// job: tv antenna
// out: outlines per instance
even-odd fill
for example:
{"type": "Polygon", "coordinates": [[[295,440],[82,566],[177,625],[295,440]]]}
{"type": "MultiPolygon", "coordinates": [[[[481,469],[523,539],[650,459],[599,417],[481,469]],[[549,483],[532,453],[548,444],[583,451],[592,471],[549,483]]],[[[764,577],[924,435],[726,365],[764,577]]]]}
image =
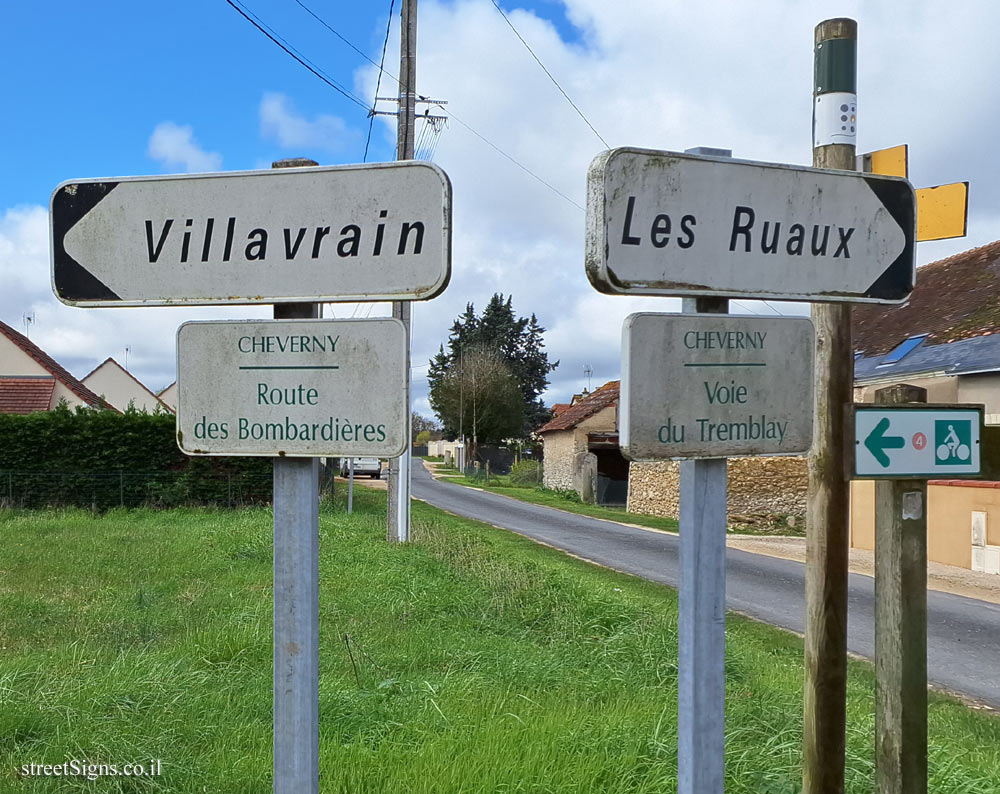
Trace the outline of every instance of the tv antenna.
{"type": "Polygon", "coordinates": [[[29,333],[30,326],[34,324],[35,320],[35,315],[33,311],[23,313],[22,318],[25,329],[25,335],[27,338],[30,334],[29,333]]]}
{"type": "Polygon", "coordinates": [[[588,392],[592,391],[591,377],[593,373],[592,367],[588,364],[583,367],[584,376],[587,378],[587,390],[588,392]]]}
{"type": "Polygon", "coordinates": [[[124,349],[124,369],[128,372],[128,357],[131,351],[131,345],[126,345],[124,349]]]}

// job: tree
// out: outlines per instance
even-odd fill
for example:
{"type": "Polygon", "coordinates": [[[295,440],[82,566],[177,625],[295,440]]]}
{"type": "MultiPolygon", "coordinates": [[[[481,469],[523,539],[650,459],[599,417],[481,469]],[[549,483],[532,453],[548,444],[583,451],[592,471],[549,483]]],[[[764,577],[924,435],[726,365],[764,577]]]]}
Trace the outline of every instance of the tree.
{"type": "Polygon", "coordinates": [[[550,363],[544,350],[543,331],[534,314],[529,317],[515,317],[511,298],[495,293],[480,317],[470,302],[451,328],[447,349],[442,345],[437,355],[431,360],[429,375],[431,406],[443,423],[445,434],[454,437],[464,434],[477,436],[479,441],[501,441],[506,438],[526,436],[549,418],[540,396],[548,384],[548,375],[559,363],[550,363]],[[469,396],[475,394],[474,416],[469,416],[469,396]]]}
{"type": "Polygon", "coordinates": [[[469,460],[473,459],[479,442],[499,442],[508,437],[519,435],[525,423],[525,407],[518,382],[512,371],[498,351],[488,346],[474,345],[462,354],[458,366],[447,371],[432,390],[430,398],[431,405],[438,415],[456,420],[457,434],[465,435],[469,443],[469,460]]]}
{"type": "Polygon", "coordinates": [[[415,439],[426,431],[429,439],[431,435],[441,432],[441,425],[433,419],[425,417],[415,412],[411,412],[411,437],[415,439]]]}

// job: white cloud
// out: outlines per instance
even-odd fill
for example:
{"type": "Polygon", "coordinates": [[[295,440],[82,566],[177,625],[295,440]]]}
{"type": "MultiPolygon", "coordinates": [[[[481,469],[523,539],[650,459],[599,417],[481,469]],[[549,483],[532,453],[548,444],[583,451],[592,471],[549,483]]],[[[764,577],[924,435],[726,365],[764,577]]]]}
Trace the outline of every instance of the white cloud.
{"type": "Polygon", "coordinates": [[[222,156],[215,152],[205,152],[194,139],[193,128],[189,125],[179,125],[171,121],[165,121],[157,125],[150,138],[148,146],[148,153],[150,157],[160,162],[165,169],[180,169],[187,173],[217,171],[222,167],[222,156]]]}
{"type": "MultiPolygon", "coordinates": [[[[731,148],[737,158],[810,165],[814,27],[823,19],[847,15],[859,21],[859,152],[910,142],[911,178],[918,187],[969,178],[972,203],[967,239],[918,246],[921,263],[1000,238],[1000,184],[989,132],[998,123],[996,107],[981,99],[981,74],[1000,70],[1000,51],[985,32],[999,16],[995,5],[979,0],[944,18],[928,0],[901,7],[856,2],[665,3],[661,0],[630,0],[627,11],[605,0],[564,0],[567,18],[580,30],[574,42],[561,39],[555,27],[532,12],[514,8],[507,15],[610,146],[636,146],[677,151],[700,145],[731,148]]],[[[422,366],[447,339],[449,326],[470,300],[480,310],[495,291],[511,294],[518,315],[536,314],[545,328],[549,358],[562,360],[545,399],[561,402],[584,385],[583,364],[592,366],[594,386],[620,376],[621,319],[634,310],[677,311],[679,301],[599,295],[588,283],[583,266],[585,212],[521,170],[463,127],[466,123],[580,206],[584,204],[587,166],[605,146],[569,106],[487,0],[427,0],[421,5],[418,93],[449,101],[442,111],[456,115],[442,135],[435,159],[448,173],[454,188],[453,277],[445,294],[414,309],[413,363],[422,366]]],[[[374,92],[376,70],[365,67],[354,82],[361,96],[374,92]]],[[[425,406],[426,383],[414,380],[415,407],[425,406]]],[[[771,302],[783,314],[802,314],[806,306],[771,302]]],[[[377,119],[385,136],[394,134],[395,119],[377,119]]],[[[748,302],[760,314],[774,313],[767,306],[748,302]]],[[[397,29],[388,51],[398,51],[397,29]]]]}
{"type": "Polygon", "coordinates": [[[321,114],[310,120],[296,111],[290,99],[281,93],[268,92],[263,95],[259,110],[261,136],[274,140],[283,148],[301,150],[307,152],[311,150],[338,151],[355,142],[358,136],[357,131],[348,128],[344,121],[338,117],[327,114],[321,114]]]}

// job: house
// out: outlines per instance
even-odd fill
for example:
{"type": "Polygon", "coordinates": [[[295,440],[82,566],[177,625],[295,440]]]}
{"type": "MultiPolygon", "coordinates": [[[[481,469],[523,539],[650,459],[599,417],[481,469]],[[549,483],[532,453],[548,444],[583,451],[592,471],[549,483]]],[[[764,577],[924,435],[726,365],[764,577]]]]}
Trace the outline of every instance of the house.
{"type": "Polygon", "coordinates": [[[87,387],[104,398],[111,406],[123,412],[131,407],[135,410],[150,413],[161,412],[176,413],[173,409],[145,386],[114,359],[109,357],[81,380],[87,387]]]}
{"type": "MultiPolygon", "coordinates": [[[[927,402],[984,404],[987,424],[1000,425],[1000,269],[1000,240],[921,267],[917,274],[917,284],[908,301],[898,306],[858,306],[852,311],[855,354],[855,401],[872,402],[877,389],[902,382],[927,389],[927,402]]],[[[932,480],[927,483],[928,560],[1000,574],[1000,483],[981,480],[932,480]]],[[[874,548],[874,482],[856,479],[851,486],[851,546],[866,549],[874,548]]]]}
{"type": "Polygon", "coordinates": [[[548,488],[564,490],[579,490],[576,475],[578,454],[589,453],[596,458],[596,501],[600,504],[625,504],[628,486],[628,463],[620,452],[618,441],[617,415],[620,381],[610,381],[589,394],[576,396],[571,404],[559,410],[550,421],[536,431],[543,441],[544,468],[543,483],[548,488]]]}
{"type": "Polygon", "coordinates": [[[49,411],[64,401],[69,407],[82,406],[106,407],[100,396],[72,375],[27,337],[0,320],[0,413],[28,414],[37,411],[49,411]]]}
{"type": "Polygon", "coordinates": [[[916,286],[907,302],[895,306],[861,305],[852,310],[853,337],[855,352],[855,402],[873,402],[875,390],[897,383],[906,383],[927,389],[928,403],[984,403],[987,424],[1000,424],[1000,300],[1000,240],[927,265],[918,270],[916,286]]]}
{"type": "Polygon", "coordinates": [[[178,388],[176,380],[169,385],[157,393],[157,397],[170,408],[172,412],[176,413],[178,400],[177,395],[178,388]]]}

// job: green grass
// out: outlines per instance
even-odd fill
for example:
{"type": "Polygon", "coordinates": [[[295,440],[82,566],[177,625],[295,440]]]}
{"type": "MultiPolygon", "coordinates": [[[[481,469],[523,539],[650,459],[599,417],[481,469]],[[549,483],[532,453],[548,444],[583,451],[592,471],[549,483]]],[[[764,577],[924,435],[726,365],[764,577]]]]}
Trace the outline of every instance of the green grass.
{"type": "MultiPolygon", "coordinates": [[[[448,481],[470,487],[480,488],[523,501],[564,510],[578,514],[619,522],[674,532],[678,531],[678,520],[670,518],[626,511],[624,507],[591,505],[580,502],[575,492],[554,490],[535,485],[513,484],[508,475],[490,475],[489,482],[482,476],[477,477],[461,476],[448,477],[448,481]]],[[[785,525],[771,528],[733,526],[728,529],[729,533],[759,536],[805,536],[804,527],[790,528],[785,525]]],[[[439,466],[434,469],[437,474],[460,475],[457,469],[439,466]]]]}
{"type": "MultiPolygon", "coordinates": [[[[678,528],[677,519],[628,512],[622,507],[599,506],[581,503],[575,492],[555,490],[532,485],[512,485],[507,475],[491,475],[488,483],[484,477],[448,477],[448,481],[471,487],[479,488],[527,502],[544,506],[557,508],[582,515],[669,531],[676,532],[678,528]]],[[[458,470],[437,467],[436,472],[443,474],[459,474],[458,470]]]]}
{"type": "MultiPolygon", "coordinates": [[[[321,511],[321,645],[320,720],[321,791],[348,794],[514,792],[641,794],[676,791],[676,594],[670,589],[591,566],[521,538],[414,503],[414,543],[399,547],[385,544],[384,493],[359,488],[350,517],[339,503],[321,511]]],[[[0,792],[210,792],[214,794],[265,794],[271,791],[271,517],[266,511],[173,511],[0,513],[0,792]],[[71,758],[116,764],[162,758],[163,776],[153,779],[18,778],[14,770],[27,763],[57,763],[71,758]]],[[[727,793],[782,794],[799,791],[801,722],[802,642],[794,636],[730,615],[727,652],[727,793]]],[[[935,695],[930,705],[931,791],[958,794],[996,793],[1000,772],[1000,720],[935,695]]],[[[850,663],[848,793],[873,790],[873,674],[868,664],[850,663]]]]}
{"type": "Polygon", "coordinates": [[[436,456],[426,455],[421,457],[422,459],[433,463],[444,463],[444,456],[436,456]]]}

